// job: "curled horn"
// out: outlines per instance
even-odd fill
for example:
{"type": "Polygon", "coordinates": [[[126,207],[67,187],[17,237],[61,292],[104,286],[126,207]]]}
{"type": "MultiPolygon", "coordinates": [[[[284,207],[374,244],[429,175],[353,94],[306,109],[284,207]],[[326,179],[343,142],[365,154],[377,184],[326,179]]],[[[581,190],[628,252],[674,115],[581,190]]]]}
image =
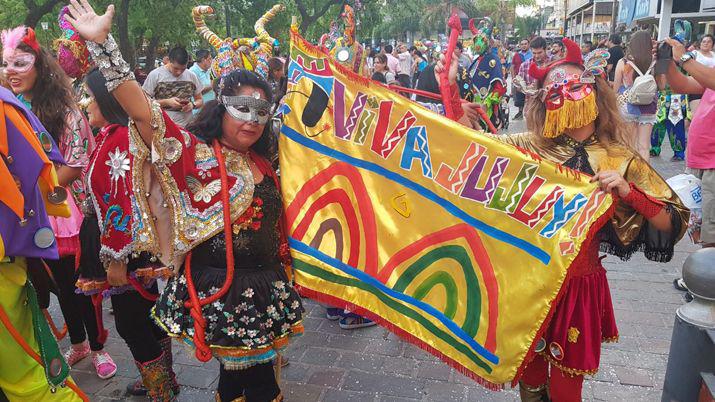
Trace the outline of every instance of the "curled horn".
{"type": "Polygon", "coordinates": [[[222,42],[221,38],[207,27],[204,18],[205,15],[214,15],[214,9],[209,6],[197,6],[192,9],[192,17],[198,34],[208,41],[211,46],[218,50],[222,42]]]}
{"type": "Polygon", "coordinates": [[[475,19],[473,18],[469,20],[469,28],[472,34],[475,35],[477,34],[478,30],[476,26],[475,25],[475,19]]]}
{"type": "Polygon", "coordinates": [[[278,12],[285,10],[285,6],[281,4],[275,5],[256,21],[254,25],[254,29],[257,35],[256,40],[259,44],[267,44],[269,47],[269,49],[273,47],[277,39],[272,38],[265,28],[265,25],[269,22],[275,17],[278,12]]]}

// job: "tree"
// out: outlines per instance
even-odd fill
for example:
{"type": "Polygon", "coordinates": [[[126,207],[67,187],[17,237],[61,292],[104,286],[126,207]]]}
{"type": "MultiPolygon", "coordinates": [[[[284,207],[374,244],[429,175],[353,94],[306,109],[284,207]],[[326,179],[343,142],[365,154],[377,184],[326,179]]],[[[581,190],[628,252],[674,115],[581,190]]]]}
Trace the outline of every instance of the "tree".
{"type": "Polygon", "coordinates": [[[34,0],[24,0],[24,4],[27,10],[27,13],[24,20],[24,25],[34,28],[43,16],[52,11],[58,5],[63,1],[61,0],[47,0],[43,3],[39,4],[34,0]]]}

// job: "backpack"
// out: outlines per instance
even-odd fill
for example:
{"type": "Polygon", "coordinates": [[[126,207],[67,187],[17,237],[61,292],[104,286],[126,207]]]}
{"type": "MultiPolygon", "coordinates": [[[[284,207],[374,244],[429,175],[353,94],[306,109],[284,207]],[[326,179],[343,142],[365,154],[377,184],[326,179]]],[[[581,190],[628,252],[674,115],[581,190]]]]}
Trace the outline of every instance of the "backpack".
{"type": "Polygon", "coordinates": [[[658,87],[654,77],[651,72],[653,66],[652,64],[646,72],[642,73],[638,67],[631,61],[626,62],[638,73],[638,77],[633,81],[633,85],[629,88],[626,99],[626,102],[632,105],[649,105],[655,101],[658,91],[658,87]]]}

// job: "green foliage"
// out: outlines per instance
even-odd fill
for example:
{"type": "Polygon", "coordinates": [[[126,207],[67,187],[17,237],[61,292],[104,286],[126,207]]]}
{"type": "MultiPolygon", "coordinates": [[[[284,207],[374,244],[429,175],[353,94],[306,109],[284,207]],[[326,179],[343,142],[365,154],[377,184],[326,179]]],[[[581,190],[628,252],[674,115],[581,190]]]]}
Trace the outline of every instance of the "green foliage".
{"type": "MultiPolygon", "coordinates": [[[[220,36],[226,37],[226,19],[228,18],[233,37],[251,37],[255,35],[253,28],[254,22],[266,11],[276,4],[275,0],[91,0],[97,11],[104,10],[108,4],[113,3],[118,11],[115,20],[115,37],[124,28],[130,45],[139,56],[144,53],[153,38],[160,55],[166,46],[183,45],[191,49],[209,47],[206,43],[195,34],[190,10],[197,5],[211,5],[216,11],[216,16],[207,19],[207,25],[220,36]],[[128,10],[126,27],[122,27],[120,15],[128,10]]],[[[446,21],[453,8],[462,9],[469,17],[491,16],[497,25],[512,23],[515,6],[533,5],[533,0],[361,0],[361,8],[357,13],[358,20],[357,35],[360,41],[400,38],[407,32],[420,32],[424,37],[445,32],[446,21]]],[[[268,26],[268,31],[281,42],[283,49],[287,48],[291,15],[299,17],[301,33],[311,41],[317,42],[321,35],[328,32],[332,21],[338,21],[344,3],[354,5],[354,0],[277,0],[285,4],[286,10],[279,14],[268,26]]],[[[0,0],[0,25],[4,28],[18,25],[29,19],[39,20],[37,30],[39,40],[44,44],[48,44],[60,34],[56,19],[59,8],[66,2],[58,0],[0,0]],[[41,22],[48,22],[48,31],[41,30],[41,22]]],[[[532,22],[528,19],[517,19],[516,24],[520,29],[530,30],[532,22]]]]}

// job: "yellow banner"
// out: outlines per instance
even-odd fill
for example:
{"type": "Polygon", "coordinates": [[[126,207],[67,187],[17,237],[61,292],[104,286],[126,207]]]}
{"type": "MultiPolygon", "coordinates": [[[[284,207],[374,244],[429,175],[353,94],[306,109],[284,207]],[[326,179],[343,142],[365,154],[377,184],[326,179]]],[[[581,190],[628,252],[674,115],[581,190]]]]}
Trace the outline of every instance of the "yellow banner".
{"type": "Polygon", "coordinates": [[[281,179],[296,282],[304,295],[365,314],[483,384],[502,384],[513,380],[539,334],[560,290],[567,271],[595,221],[609,209],[612,199],[585,178],[564,174],[557,165],[531,157],[512,146],[490,138],[432,112],[374,82],[350,73],[293,32],[288,78],[289,85],[280,142],[281,179]]]}

